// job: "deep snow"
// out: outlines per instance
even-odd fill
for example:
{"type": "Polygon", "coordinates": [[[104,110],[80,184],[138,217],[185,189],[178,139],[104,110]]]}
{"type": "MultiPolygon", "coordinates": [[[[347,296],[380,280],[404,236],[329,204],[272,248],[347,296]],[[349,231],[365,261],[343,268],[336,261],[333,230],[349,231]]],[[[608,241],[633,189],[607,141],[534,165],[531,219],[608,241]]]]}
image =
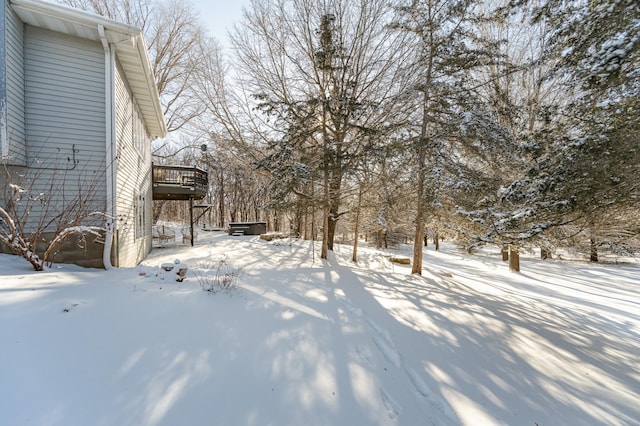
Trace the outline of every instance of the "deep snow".
{"type": "Polygon", "coordinates": [[[39,274],[20,258],[0,254],[0,425],[479,425],[634,425],[640,417],[640,282],[637,265],[607,265],[522,259],[522,273],[510,273],[496,252],[471,257],[446,244],[441,252],[426,249],[424,277],[410,276],[410,268],[389,263],[387,253],[361,247],[359,265],[351,264],[349,246],[339,246],[330,261],[321,261],[310,242],[282,240],[273,242],[202,231],[194,248],[176,243],[154,250],[142,266],[102,271],[61,264],[39,274]],[[238,291],[214,294],[202,291],[193,271],[213,266],[222,259],[243,270],[238,291]],[[179,259],[191,268],[182,284],[158,266],[179,259]]]}

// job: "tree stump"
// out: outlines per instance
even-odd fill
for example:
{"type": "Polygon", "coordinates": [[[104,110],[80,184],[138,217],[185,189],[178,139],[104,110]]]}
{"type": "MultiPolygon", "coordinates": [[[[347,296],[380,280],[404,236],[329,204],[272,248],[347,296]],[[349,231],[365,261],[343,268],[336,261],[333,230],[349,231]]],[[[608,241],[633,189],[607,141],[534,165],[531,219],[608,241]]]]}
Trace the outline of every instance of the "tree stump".
{"type": "Polygon", "coordinates": [[[510,246],[509,255],[509,269],[512,271],[516,272],[520,272],[520,266],[518,248],[516,247],[510,246]]]}

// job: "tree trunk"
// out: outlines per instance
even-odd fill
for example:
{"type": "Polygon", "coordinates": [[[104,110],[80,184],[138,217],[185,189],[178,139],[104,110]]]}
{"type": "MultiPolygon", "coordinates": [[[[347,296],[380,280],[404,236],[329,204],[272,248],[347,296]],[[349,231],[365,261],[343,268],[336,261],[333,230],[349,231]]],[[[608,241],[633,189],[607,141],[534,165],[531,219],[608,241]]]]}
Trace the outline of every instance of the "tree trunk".
{"type": "Polygon", "coordinates": [[[333,208],[329,209],[328,220],[327,242],[328,250],[333,251],[334,247],[335,233],[337,224],[337,220],[335,215],[337,212],[333,208]]]}
{"type": "Polygon", "coordinates": [[[329,217],[330,213],[329,208],[329,196],[328,175],[328,171],[325,164],[324,176],[323,211],[322,243],[321,248],[321,259],[328,259],[328,236],[329,224],[330,220],[329,217]]]}
{"type": "Polygon", "coordinates": [[[334,243],[339,211],[340,201],[339,195],[341,191],[341,180],[340,176],[341,172],[339,168],[341,166],[340,162],[336,159],[337,164],[329,181],[329,194],[328,192],[329,211],[328,246],[328,250],[334,251],[334,243]]]}
{"type": "Polygon", "coordinates": [[[324,207],[323,212],[323,223],[322,238],[321,255],[321,259],[328,259],[328,239],[329,217],[329,209],[324,207]]]}
{"type": "MultiPolygon", "coordinates": [[[[423,140],[418,148],[418,158],[417,167],[418,165],[417,199],[416,208],[415,229],[413,255],[412,274],[422,274],[422,266],[423,256],[422,243],[425,236],[425,207],[423,198],[425,190],[425,164],[426,154],[423,140]]],[[[426,135],[426,121],[423,124],[422,136],[426,135]]]]}
{"type": "Polygon", "coordinates": [[[326,106],[323,102],[322,113],[322,131],[323,157],[323,201],[322,205],[323,213],[323,227],[322,232],[321,259],[328,259],[328,253],[329,223],[330,205],[330,189],[329,185],[330,181],[328,168],[329,168],[328,156],[329,150],[329,137],[327,129],[327,113],[326,106]]]}
{"type": "Polygon", "coordinates": [[[316,219],[316,210],[314,207],[312,211],[311,224],[311,240],[314,241],[317,239],[316,219]]]}
{"type": "Polygon", "coordinates": [[[412,270],[411,273],[422,275],[422,262],[423,258],[422,247],[422,241],[424,237],[424,225],[421,220],[419,216],[416,221],[416,226],[414,239],[413,260],[412,270]]]}
{"type": "Polygon", "coordinates": [[[440,241],[438,232],[436,231],[434,235],[434,240],[435,250],[438,251],[439,249],[439,241],[440,241]]]}
{"type": "Polygon", "coordinates": [[[508,245],[503,245],[501,249],[502,259],[504,261],[508,261],[509,259],[509,249],[508,245]]]}
{"type": "Polygon", "coordinates": [[[550,250],[546,248],[542,247],[541,248],[541,259],[546,260],[546,259],[550,259],[552,258],[552,254],[550,250]]]}
{"type": "Polygon", "coordinates": [[[516,272],[520,272],[520,265],[518,248],[514,246],[510,246],[509,259],[509,269],[512,271],[516,272]]]}
{"type": "Polygon", "coordinates": [[[304,207],[304,213],[302,225],[302,237],[304,240],[308,240],[309,235],[308,230],[308,207],[304,207]]]}
{"type": "Polygon", "coordinates": [[[590,238],[590,261],[593,262],[598,262],[598,253],[597,242],[594,237],[590,238]]]}
{"type": "Polygon", "coordinates": [[[219,202],[219,221],[218,225],[220,228],[224,227],[225,223],[225,203],[224,198],[225,200],[224,183],[224,175],[220,175],[219,202]]]}
{"type": "Polygon", "coordinates": [[[359,230],[360,212],[362,200],[363,187],[361,183],[359,187],[358,198],[358,202],[356,210],[355,222],[354,227],[354,241],[353,246],[352,261],[357,264],[357,255],[359,235],[359,230]]]}
{"type": "Polygon", "coordinates": [[[168,204],[166,200],[155,200],[152,204],[152,224],[156,224],[160,218],[161,215],[164,207],[168,204]]]}
{"type": "Polygon", "coordinates": [[[356,219],[355,227],[354,232],[354,240],[352,258],[352,262],[357,263],[358,240],[359,226],[358,219],[356,219]]]}
{"type": "MultiPolygon", "coordinates": [[[[311,240],[315,242],[317,238],[316,221],[316,207],[314,203],[311,207],[311,220],[310,233],[311,231],[310,240],[311,240]]],[[[314,200],[316,196],[315,191],[315,183],[313,179],[311,182],[311,193],[314,200]]]]}

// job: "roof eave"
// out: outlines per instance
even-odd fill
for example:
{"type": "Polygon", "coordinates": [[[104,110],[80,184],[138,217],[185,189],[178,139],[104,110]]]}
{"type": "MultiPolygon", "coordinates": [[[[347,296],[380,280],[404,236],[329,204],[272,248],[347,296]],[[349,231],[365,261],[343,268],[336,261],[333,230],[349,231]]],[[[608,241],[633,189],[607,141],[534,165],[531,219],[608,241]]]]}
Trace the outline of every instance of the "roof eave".
{"type": "Polygon", "coordinates": [[[145,83],[139,85],[129,84],[137,99],[148,106],[141,109],[146,126],[152,138],[167,136],[167,130],[156,84],[145,41],[141,31],[135,27],[105,18],[101,16],[80,10],[38,0],[10,0],[12,7],[25,23],[95,41],[99,41],[100,37],[98,27],[102,26],[107,34],[109,43],[115,47],[117,53],[134,58],[125,68],[127,79],[132,82],[136,74],[144,78],[145,83]],[[63,28],[56,24],[60,22],[64,23],[63,28]]]}

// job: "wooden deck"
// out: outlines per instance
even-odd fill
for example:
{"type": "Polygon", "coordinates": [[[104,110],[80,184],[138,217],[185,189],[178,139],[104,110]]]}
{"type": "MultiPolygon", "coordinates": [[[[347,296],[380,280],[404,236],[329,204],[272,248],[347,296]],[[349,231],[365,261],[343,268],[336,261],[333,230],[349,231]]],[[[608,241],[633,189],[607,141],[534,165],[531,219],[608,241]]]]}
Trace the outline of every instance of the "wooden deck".
{"type": "Polygon", "coordinates": [[[208,187],[208,177],[207,172],[195,167],[180,166],[153,165],[153,200],[198,200],[202,199],[206,196],[208,187]]]}

